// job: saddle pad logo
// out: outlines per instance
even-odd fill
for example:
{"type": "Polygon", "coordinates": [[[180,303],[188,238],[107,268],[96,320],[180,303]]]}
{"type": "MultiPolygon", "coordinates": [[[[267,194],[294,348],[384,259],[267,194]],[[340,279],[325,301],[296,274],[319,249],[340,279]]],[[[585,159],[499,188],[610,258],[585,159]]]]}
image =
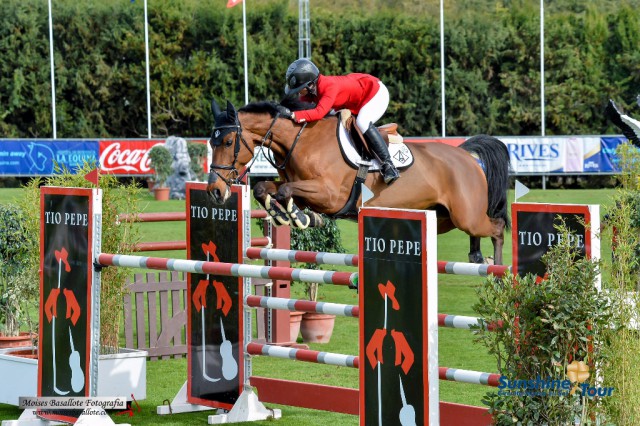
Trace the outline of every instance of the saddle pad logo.
{"type": "MultiPolygon", "coordinates": [[[[397,150],[392,156],[396,163],[404,164],[411,160],[411,155],[408,149],[405,145],[400,145],[397,150]]],[[[390,149],[391,152],[393,147],[393,146],[391,144],[390,149]]]]}

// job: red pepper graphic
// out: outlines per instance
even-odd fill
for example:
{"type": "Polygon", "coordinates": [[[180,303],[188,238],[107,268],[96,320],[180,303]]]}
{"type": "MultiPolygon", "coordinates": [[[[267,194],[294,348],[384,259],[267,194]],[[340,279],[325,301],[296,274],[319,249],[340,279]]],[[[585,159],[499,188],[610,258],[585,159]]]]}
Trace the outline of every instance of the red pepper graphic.
{"type": "Polygon", "coordinates": [[[395,364],[396,366],[401,365],[403,370],[406,375],[409,371],[414,362],[414,354],[409,345],[403,333],[392,330],[391,333],[395,343],[396,351],[395,364]]]}

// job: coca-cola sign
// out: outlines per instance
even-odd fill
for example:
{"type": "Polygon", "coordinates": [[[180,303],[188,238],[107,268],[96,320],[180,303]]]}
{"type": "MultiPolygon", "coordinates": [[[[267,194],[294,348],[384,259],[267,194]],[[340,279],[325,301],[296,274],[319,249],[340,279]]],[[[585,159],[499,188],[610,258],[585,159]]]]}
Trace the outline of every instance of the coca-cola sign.
{"type": "Polygon", "coordinates": [[[166,142],[162,139],[151,139],[147,140],[100,140],[100,164],[101,172],[105,173],[121,175],[147,175],[153,173],[148,155],[149,150],[154,146],[166,142]]]}

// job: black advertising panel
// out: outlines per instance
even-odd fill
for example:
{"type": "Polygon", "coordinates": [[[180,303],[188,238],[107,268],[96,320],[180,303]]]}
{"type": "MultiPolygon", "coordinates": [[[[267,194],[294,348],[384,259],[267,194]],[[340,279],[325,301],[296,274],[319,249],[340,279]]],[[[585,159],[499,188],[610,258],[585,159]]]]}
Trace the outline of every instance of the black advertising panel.
{"type": "Polygon", "coordinates": [[[580,251],[582,256],[592,258],[599,258],[599,206],[525,203],[513,203],[512,208],[512,216],[513,228],[512,235],[513,257],[513,273],[523,276],[530,273],[543,277],[546,271],[542,258],[548,251],[552,247],[558,243],[560,236],[556,227],[563,220],[571,231],[575,233],[572,239],[572,244],[580,251]]]}
{"type": "MultiPolygon", "coordinates": [[[[241,393],[244,380],[244,350],[241,343],[243,334],[242,318],[243,308],[242,292],[243,278],[237,277],[217,276],[193,273],[188,275],[187,295],[188,299],[188,373],[187,399],[189,403],[227,409],[231,409],[241,393]]],[[[241,238],[243,227],[243,206],[248,197],[245,187],[233,187],[230,198],[222,205],[215,204],[207,193],[205,184],[187,183],[187,254],[189,259],[194,260],[234,263],[242,263],[243,251],[241,238]]]]}
{"type": "Polygon", "coordinates": [[[359,250],[360,256],[359,279],[360,329],[360,425],[397,424],[437,424],[438,414],[437,337],[437,290],[435,228],[435,217],[432,212],[366,208],[361,210],[359,220],[359,250]]]}
{"type": "MultiPolygon", "coordinates": [[[[38,380],[38,397],[91,397],[90,380],[92,361],[91,335],[92,305],[92,263],[93,202],[96,189],[42,187],[41,192],[41,222],[40,249],[42,254],[40,268],[40,312],[38,380]]],[[[78,415],[82,412],[65,411],[60,415],[53,414],[42,416],[52,420],[68,420],[68,416],[78,415]]]]}

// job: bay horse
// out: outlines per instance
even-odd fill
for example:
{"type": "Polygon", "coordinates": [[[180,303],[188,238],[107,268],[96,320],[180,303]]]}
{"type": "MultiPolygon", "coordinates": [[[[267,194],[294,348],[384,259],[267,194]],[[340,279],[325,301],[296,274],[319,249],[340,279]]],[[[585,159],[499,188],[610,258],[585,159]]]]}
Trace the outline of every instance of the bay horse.
{"type": "MultiPolygon", "coordinates": [[[[215,124],[210,142],[213,152],[207,190],[217,204],[224,203],[230,195],[230,185],[239,182],[246,172],[240,173],[244,166],[250,165],[257,147],[269,148],[273,154],[272,165],[278,169],[280,182],[264,181],[255,185],[253,195],[274,219],[275,225],[288,224],[302,228],[322,225],[321,213],[333,217],[357,218],[357,207],[360,203],[361,195],[355,200],[352,191],[358,170],[346,163],[339,146],[337,131],[339,120],[336,116],[330,116],[316,122],[297,124],[281,116],[283,106],[272,101],[251,103],[237,110],[228,100],[226,110],[221,110],[214,98],[212,106],[215,124]],[[345,209],[351,194],[351,208],[345,209]]],[[[497,138],[485,135],[476,135],[457,147],[441,143],[406,143],[415,161],[410,167],[401,171],[401,177],[388,187],[378,172],[368,173],[364,182],[374,195],[366,202],[366,206],[412,209],[436,209],[438,234],[457,228],[470,235],[469,261],[475,263],[484,262],[480,248],[480,237],[490,237],[493,243],[495,264],[502,264],[502,250],[504,239],[504,229],[510,226],[507,210],[507,193],[510,162],[507,147],[497,138]]]]}

